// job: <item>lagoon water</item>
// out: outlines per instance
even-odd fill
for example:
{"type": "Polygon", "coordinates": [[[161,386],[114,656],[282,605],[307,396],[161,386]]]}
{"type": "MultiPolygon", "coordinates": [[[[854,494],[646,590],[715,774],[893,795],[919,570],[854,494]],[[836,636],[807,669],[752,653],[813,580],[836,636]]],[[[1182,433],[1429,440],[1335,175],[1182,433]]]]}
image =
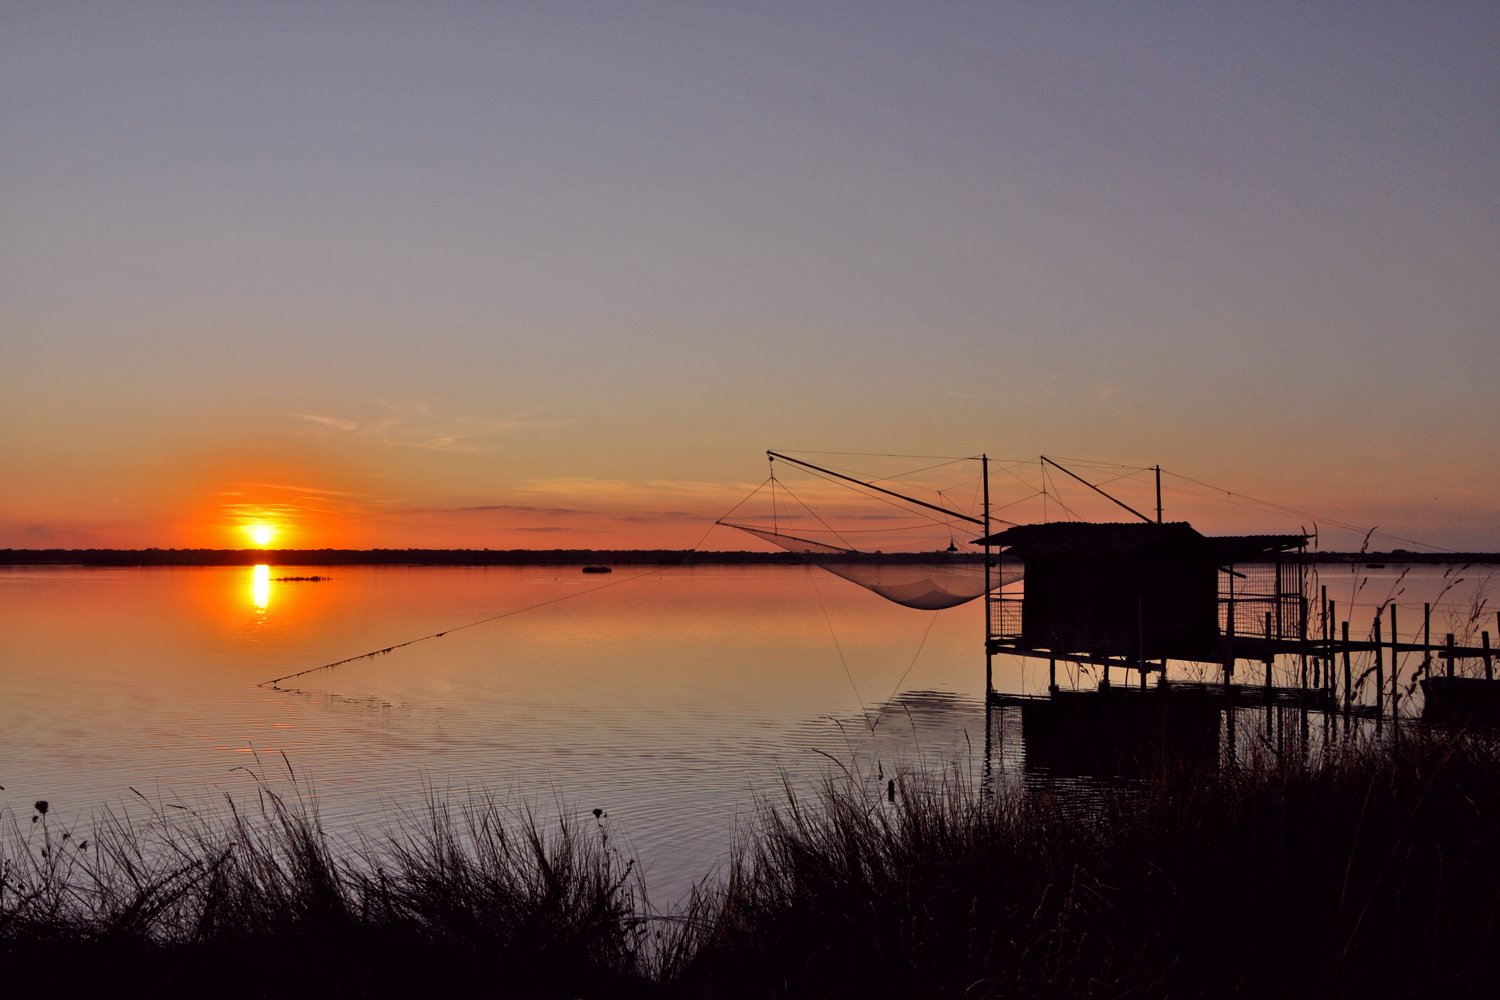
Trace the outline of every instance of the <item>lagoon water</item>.
{"type": "MultiPolygon", "coordinates": [[[[907,610],[812,568],[706,566],[621,568],[608,576],[583,575],[577,567],[3,568],[0,579],[0,820],[24,822],[34,801],[47,798],[60,821],[85,828],[101,808],[134,815],[177,807],[210,810],[256,798],[256,773],[282,792],[312,792],[326,828],[342,839],[377,838],[436,795],[457,803],[481,793],[548,816],[561,809],[587,823],[594,808],[607,812],[610,833],[642,867],[654,902],[669,907],[695,882],[721,869],[737,839],[751,829],[757,804],[846,768],[878,790],[894,772],[949,767],[1003,781],[1020,774],[1019,726],[997,725],[986,753],[981,607],[977,603],[937,613],[907,610]],[[438,632],[447,634],[267,687],[262,681],[438,632]]],[[[1322,568],[1330,595],[1367,622],[1374,605],[1394,596],[1407,634],[1419,627],[1423,600],[1435,600],[1434,632],[1445,631],[1483,589],[1486,573],[1444,591],[1457,574],[1443,567],[1322,568]]],[[[1046,685],[1045,664],[996,658],[997,689],[1037,693],[1046,685]]]]}
{"type": "MultiPolygon", "coordinates": [[[[911,611],[808,567],[621,567],[609,576],[582,575],[577,568],[235,567],[151,569],[13,568],[0,570],[0,804],[23,823],[36,799],[47,799],[61,820],[85,828],[100,808],[144,813],[137,791],[159,808],[218,809],[225,795],[254,800],[256,771],[285,793],[288,760],[300,787],[315,794],[325,827],[340,837],[379,836],[435,793],[457,803],[479,792],[547,814],[561,807],[580,817],[605,809],[612,834],[643,867],[653,899],[665,906],[721,866],[752,821],[758,798],[778,798],[783,778],[804,785],[845,767],[873,782],[910,766],[955,766],[978,773],[984,748],[982,609],[976,604],[938,613],[911,611]],[[261,681],[437,632],[447,634],[267,687],[261,681]]],[[[1022,675],[1011,665],[997,683],[1018,690],[1022,675]]]]}

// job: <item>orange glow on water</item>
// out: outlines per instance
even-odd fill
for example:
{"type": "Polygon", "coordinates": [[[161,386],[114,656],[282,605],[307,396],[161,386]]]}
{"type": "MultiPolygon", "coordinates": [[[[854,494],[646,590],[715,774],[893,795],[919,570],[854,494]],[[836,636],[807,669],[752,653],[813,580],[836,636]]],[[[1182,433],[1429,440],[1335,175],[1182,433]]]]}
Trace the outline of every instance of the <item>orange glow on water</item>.
{"type": "Polygon", "coordinates": [[[266,610],[269,606],[271,589],[270,568],[268,564],[258,564],[253,567],[252,574],[252,602],[256,609],[262,611],[266,610]]]}

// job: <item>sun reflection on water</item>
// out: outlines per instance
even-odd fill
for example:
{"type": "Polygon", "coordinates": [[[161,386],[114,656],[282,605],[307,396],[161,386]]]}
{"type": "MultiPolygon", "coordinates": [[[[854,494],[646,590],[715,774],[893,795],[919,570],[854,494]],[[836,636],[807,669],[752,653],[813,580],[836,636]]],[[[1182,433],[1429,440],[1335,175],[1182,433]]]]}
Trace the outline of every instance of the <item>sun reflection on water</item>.
{"type": "Polygon", "coordinates": [[[264,611],[268,608],[271,590],[270,566],[266,564],[258,564],[253,567],[252,576],[252,602],[257,610],[264,611]]]}

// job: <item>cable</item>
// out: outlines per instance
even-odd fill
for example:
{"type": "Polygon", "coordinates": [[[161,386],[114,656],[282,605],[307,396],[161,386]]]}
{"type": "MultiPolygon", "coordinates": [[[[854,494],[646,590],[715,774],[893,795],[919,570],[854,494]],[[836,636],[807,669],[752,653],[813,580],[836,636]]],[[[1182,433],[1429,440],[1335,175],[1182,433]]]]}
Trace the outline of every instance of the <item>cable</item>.
{"type": "Polygon", "coordinates": [[[450,633],[460,631],[582,596],[625,584],[660,572],[656,567],[638,575],[618,580],[585,590],[571,593],[523,607],[496,614],[458,626],[404,641],[382,648],[359,654],[260,682],[257,687],[278,687],[281,681],[293,679],[353,662],[373,658],[426,640],[443,637],[450,633]]]}
{"type": "Polygon", "coordinates": [[[919,659],[932,628],[940,611],[934,611],[929,615],[927,627],[924,631],[916,651],[906,669],[896,683],[890,695],[882,704],[874,722],[869,726],[872,732],[883,716],[884,712],[899,691],[906,678],[914,667],[919,659]]]}
{"type": "Polygon", "coordinates": [[[844,671],[854,693],[862,716],[870,730],[873,734],[874,727],[864,709],[865,703],[856,685],[844,654],[831,618],[818,586],[816,574],[808,576],[810,580],[824,617],[844,671]]]}

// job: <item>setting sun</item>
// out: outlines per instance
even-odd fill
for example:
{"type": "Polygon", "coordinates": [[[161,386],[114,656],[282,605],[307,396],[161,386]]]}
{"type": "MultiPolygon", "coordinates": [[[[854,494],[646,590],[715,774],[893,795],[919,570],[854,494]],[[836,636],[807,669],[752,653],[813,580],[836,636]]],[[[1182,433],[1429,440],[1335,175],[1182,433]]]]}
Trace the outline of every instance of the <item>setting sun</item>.
{"type": "Polygon", "coordinates": [[[267,546],[275,535],[275,529],[270,525],[263,523],[258,523],[247,526],[246,530],[254,543],[258,546],[267,546]]]}

